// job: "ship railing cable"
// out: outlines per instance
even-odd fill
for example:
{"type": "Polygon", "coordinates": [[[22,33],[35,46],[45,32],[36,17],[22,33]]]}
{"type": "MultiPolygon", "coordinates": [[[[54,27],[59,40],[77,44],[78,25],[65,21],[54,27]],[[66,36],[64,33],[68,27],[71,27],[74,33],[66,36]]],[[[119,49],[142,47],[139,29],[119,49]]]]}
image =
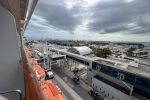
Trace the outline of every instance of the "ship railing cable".
{"type": "Polygon", "coordinates": [[[18,89],[9,91],[0,92],[0,96],[2,94],[12,93],[15,92],[19,94],[19,100],[22,100],[22,94],[21,90],[18,89]]]}

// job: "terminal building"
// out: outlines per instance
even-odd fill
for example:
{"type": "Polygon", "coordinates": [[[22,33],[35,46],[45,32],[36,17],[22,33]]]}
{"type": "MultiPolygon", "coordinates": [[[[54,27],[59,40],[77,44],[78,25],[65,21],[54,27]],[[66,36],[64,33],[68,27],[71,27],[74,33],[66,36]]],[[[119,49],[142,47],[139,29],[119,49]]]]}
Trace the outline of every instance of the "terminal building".
{"type": "MultiPolygon", "coordinates": [[[[88,67],[87,74],[88,79],[90,79],[92,83],[92,87],[101,93],[102,93],[108,98],[111,100],[149,100],[150,98],[150,70],[146,70],[138,67],[134,67],[127,64],[123,64],[123,63],[102,58],[98,58],[98,57],[95,59],[87,57],[80,55],[81,49],[78,49],[78,54],[73,52],[69,52],[65,50],[60,50],[61,53],[65,55],[67,59],[71,59],[87,66],[88,67]]],[[[82,49],[83,51],[85,50],[83,49],[82,49]]]]}
{"type": "Polygon", "coordinates": [[[80,55],[87,55],[91,53],[92,51],[89,47],[85,46],[81,46],[83,47],[73,47],[68,49],[68,52],[70,52],[80,55]]]}

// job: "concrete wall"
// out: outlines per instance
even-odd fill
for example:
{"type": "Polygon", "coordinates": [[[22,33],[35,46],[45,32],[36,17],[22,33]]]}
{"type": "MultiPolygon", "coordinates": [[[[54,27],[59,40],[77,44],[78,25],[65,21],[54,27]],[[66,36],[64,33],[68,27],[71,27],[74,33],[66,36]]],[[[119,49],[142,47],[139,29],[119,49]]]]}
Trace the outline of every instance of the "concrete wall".
{"type": "Polygon", "coordinates": [[[91,80],[93,79],[91,78],[97,74],[92,73],[91,71],[87,71],[87,78],[91,80]]]}
{"type": "Polygon", "coordinates": [[[92,80],[92,86],[98,90],[100,91],[104,91],[103,92],[106,96],[108,98],[111,100],[130,100],[130,97],[122,92],[108,85],[101,81],[100,81],[93,77],[92,80]]]}
{"type": "MultiPolygon", "coordinates": [[[[95,70],[92,70],[92,73],[94,73],[108,80],[121,86],[127,89],[130,89],[126,86],[125,85],[121,80],[120,80],[107,75],[102,73],[95,70]]],[[[127,83],[125,83],[129,85],[128,86],[132,87],[132,85],[127,83]]],[[[90,77],[89,75],[88,77],[90,77]]]]}
{"type": "MultiPolygon", "coordinates": [[[[0,6],[0,92],[8,91],[16,89],[20,89],[23,93],[23,96],[25,96],[24,91],[24,79],[23,70],[23,66],[20,61],[21,61],[20,43],[18,40],[19,36],[16,34],[18,34],[16,28],[15,20],[13,16],[5,9],[0,6]]],[[[8,97],[11,100],[19,100],[19,95],[16,93],[11,93],[4,96],[8,97]]]]}

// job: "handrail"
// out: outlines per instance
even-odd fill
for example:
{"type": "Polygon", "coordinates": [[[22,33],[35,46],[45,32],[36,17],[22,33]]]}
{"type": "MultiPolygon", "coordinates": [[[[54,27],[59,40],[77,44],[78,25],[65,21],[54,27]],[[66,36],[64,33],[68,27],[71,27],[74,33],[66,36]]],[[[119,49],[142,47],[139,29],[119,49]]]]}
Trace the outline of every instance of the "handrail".
{"type": "Polygon", "coordinates": [[[35,76],[31,66],[30,65],[28,61],[27,56],[24,50],[24,48],[22,48],[22,58],[23,62],[24,74],[25,88],[25,100],[44,100],[44,98],[40,88],[38,82],[37,78],[35,76]]]}
{"type": "Polygon", "coordinates": [[[21,90],[18,89],[9,91],[0,92],[0,94],[3,94],[15,92],[19,93],[20,97],[20,100],[22,100],[22,94],[21,90]]]}

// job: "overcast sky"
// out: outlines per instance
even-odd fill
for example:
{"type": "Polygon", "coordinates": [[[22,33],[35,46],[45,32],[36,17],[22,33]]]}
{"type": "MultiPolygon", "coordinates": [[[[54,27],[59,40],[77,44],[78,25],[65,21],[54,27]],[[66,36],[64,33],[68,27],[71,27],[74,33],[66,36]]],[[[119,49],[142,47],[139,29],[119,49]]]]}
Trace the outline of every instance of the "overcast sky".
{"type": "Polygon", "coordinates": [[[31,19],[28,26],[26,32],[25,30],[25,35],[29,38],[56,38],[63,39],[86,40],[107,41],[150,41],[150,0],[39,0],[31,19]]]}

